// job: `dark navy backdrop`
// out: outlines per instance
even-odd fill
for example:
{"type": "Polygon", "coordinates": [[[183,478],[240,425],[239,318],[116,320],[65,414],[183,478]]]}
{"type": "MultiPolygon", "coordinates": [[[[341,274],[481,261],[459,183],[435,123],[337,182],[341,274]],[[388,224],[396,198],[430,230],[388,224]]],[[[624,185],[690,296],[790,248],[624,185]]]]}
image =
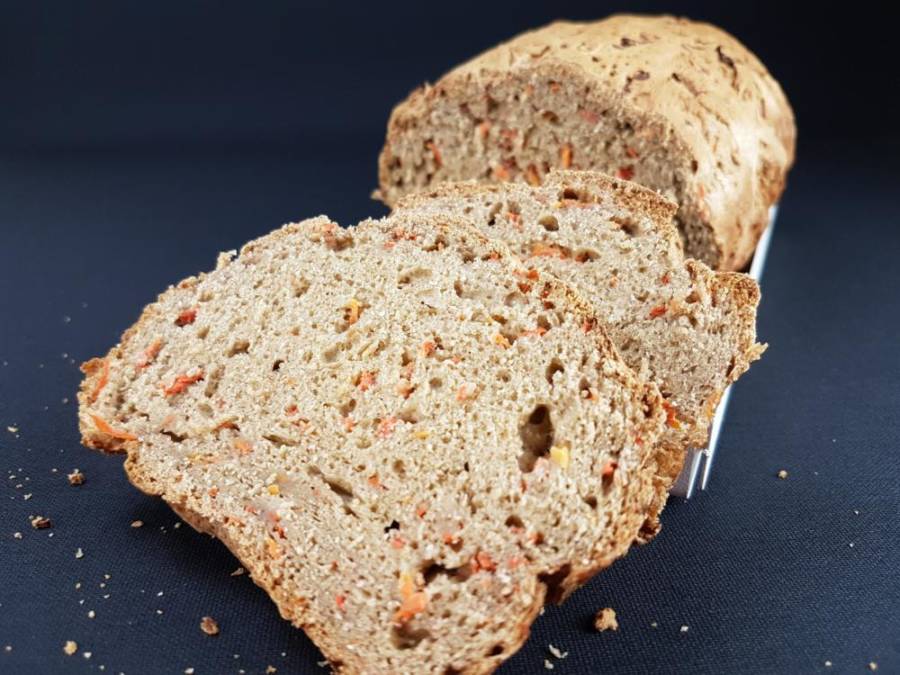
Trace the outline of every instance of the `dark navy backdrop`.
{"type": "MultiPolygon", "coordinates": [[[[368,200],[388,107],[414,85],[506,35],[557,16],[596,17],[619,7],[597,3],[538,4],[515,10],[487,5],[316,7],[293,4],[165,3],[138,4],[0,3],[0,673],[184,673],[261,673],[271,664],[281,673],[318,673],[320,655],[302,633],[291,628],[247,577],[230,577],[237,563],[219,543],[184,527],[166,506],[137,492],[124,480],[120,459],[92,453],[77,445],[74,398],[80,361],[105,351],[166,284],[213,265],[215,255],[288,221],[325,212],[346,224],[383,210],[368,200]],[[218,619],[222,634],[208,638],[198,627],[204,614],[218,619]],[[64,475],[79,466],[87,483],[72,488],[64,475]],[[52,529],[33,530],[30,515],[49,516],[52,529]],[[78,655],[63,655],[65,640],[78,641],[78,655]]],[[[900,228],[896,132],[896,65],[888,60],[890,22],[868,10],[837,20],[776,6],[683,3],[673,10],[715,20],[738,34],[771,65],[796,105],[801,131],[800,159],[784,200],[765,278],[758,331],[771,348],[735,390],[709,490],[689,502],[671,499],[658,540],[633,552],[536,623],[532,640],[502,671],[543,673],[548,643],[570,652],[555,673],[863,673],[871,660],[885,673],[900,672],[900,228]],[[599,635],[589,628],[594,611],[605,605],[617,609],[621,631],[599,635]]]]}

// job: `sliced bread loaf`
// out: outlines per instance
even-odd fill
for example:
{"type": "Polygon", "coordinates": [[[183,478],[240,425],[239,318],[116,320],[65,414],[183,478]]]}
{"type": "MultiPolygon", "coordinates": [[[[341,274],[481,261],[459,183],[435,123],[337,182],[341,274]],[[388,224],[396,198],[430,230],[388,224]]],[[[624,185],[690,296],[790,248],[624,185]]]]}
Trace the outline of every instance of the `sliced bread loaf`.
{"type": "Polygon", "coordinates": [[[401,200],[394,211],[430,217],[451,216],[467,218],[485,234],[501,239],[530,267],[543,273],[549,272],[570,283],[591,300],[622,357],[641,376],[658,384],[668,415],[668,426],[659,446],[658,510],[662,508],[669,488],[680,471],[687,447],[705,447],[712,416],[725,388],[747,370],[751,362],[759,357],[765,347],[756,343],[756,310],[760,295],[757,283],[743,273],[714,272],[701,262],[684,259],[678,234],[671,221],[677,206],[648,189],[594,172],[551,171],[540,188],[517,184],[498,185],[470,183],[448,184],[401,200]]]}
{"type": "Polygon", "coordinates": [[[239,255],[222,254],[215,271],[184,280],[161,295],[105,357],[85,363],[78,410],[83,442],[90,447],[127,452],[126,472],[136,487],[164,499],[195,528],[218,536],[274,599],[283,616],[308,633],[340,673],[486,673],[519,648],[546,596],[560,598],[626,551],[653,502],[654,448],[666,418],[657,389],[640,381],[618,356],[592,308],[562,281],[520,265],[502,244],[491,242],[473,228],[435,218],[399,215],[344,231],[324,217],[290,225],[245,246],[239,255]]]}
{"type": "Polygon", "coordinates": [[[380,197],[391,206],[404,195],[447,180],[520,181],[538,185],[552,167],[600,170],[663,191],[680,205],[676,218],[688,255],[719,269],[740,270],[747,264],[768,221],[769,207],[779,199],[793,158],[796,132],[792,111],[783,92],[761,62],[734,37],[711,25],[668,16],[621,15],[590,23],[558,22],[521,35],[478,56],[443,76],[435,85],[419,88],[392,111],[379,164],[380,197]]]}

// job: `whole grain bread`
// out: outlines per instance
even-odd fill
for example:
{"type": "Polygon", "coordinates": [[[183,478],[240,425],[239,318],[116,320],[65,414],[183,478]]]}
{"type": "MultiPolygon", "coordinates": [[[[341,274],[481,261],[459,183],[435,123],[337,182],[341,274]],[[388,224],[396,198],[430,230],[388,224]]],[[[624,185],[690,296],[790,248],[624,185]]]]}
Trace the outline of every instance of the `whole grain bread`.
{"type": "Polygon", "coordinates": [[[756,311],[760,296],[758,284],[746,275],[730,272],[714,272],[701,262],[684,259],[678,234],[672,223],[677,206],[649,189],[595,172],[551,170],[540,188],[521,184],[445,183],[430,191],[405,197],[396,205],[395,212],[427,217],[453,216],[467,219],[486,235],[503,240],[526,265],[542,273],[550,273],[576,287],[585,298],[591,300],[622,357],[640,376],[657,384],[663,396],[668,425],[658,447],[657,506],[642,533],[644,538],[657,529],[655,515],[664,505],[668,491],[681,469],[687,449],[707,446],[710,422],[725,388],[747,370],[765,348],[756,342],[756,311]]]}
{"type": "Polygon", "coordinates": [[[794,157],[796,131],[793,114],[784,93],[759,60],[731,35],[711,25],[668,16],[621,15],[590,23],[559,22],[523,34],[480,55],[446,74],[433,86],[420,87],[392,111],[379,164],[379,197],[392,206],[404,195],[447,180],[516,181],[539,185],[551,168],[596,169],[659,190],[680,205],[676,219],[688,255],[717,269],[740,270],[747,264],[768,221],[769,207],[778,200],[794,157]]]}
{"type": "Polygon", "coordinates": [[[220,258],[215,271],[186,279],[162,294],[105,357],[88,361],[79,395],[79,424],[85,445],[125,453],[128,478],[144,492],[160,496],[193,526],[220,538],[276,602],[282,615],[307,632],[340,673],[487,673],[521,645],[546,597],[558,600],[627,550],[653,504],[654,449],[666,419],[658,389],[638,378],[618,356],[593,309],[571,287],[548,274],[524,268],[503,245],[452,219],[400,214],[343,231],[324,216],[285,227],[220,258]]]}

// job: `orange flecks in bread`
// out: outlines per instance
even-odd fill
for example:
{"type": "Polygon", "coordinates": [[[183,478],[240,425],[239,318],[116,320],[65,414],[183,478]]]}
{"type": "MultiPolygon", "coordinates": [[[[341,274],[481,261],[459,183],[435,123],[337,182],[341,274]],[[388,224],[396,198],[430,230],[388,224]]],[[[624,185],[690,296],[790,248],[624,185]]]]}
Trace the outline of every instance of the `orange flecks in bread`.
{"type": "Polygon", "coordinates": [[[212,487],[211,487],[207,490],[207,494],[212,498],[216,498],[218,494],[219,490],[218,487],[214,486],[212,487]]]}
{"type": "Polygon", "coordinates": [[[634,437],[634,441],[636,445],[643,446],[644,442],[643,438],[639,435],[638,435],[634,437]]]}
{"type": "Polygon", "coordinates": [[[393,432],[399,420],[396,416],[391,415],[381,420],[377,428],[377,435],[382,438],[388,438],[393,432]]]}
{"type": "Polygon", "coordinates": [[[536,187],[540,186],[542,181],[537,169],[534,164],[529,164],[526,169],[525,176],[526,180],[531,187],[536,187]]]}
{"type": "Polygon", "coordinates": [[[503,165],[498,165],[493,168],[492,173],[493,178],[500,181],[509,181],[511,177],[509,170],[503,165]]]}
{"type": "Polygon", "coordinates": [[[511,347],[509,340],[502,334],[498,333],[492,339],[493,343],[499,346],[504,349],[511,347]]]}
{"type": "Polygon", "coordinates": [[[497,566],[496,563],[488,553],[484,551],[478,551],[472,561],[472,566],[474,571],[485,570],[483,571],[491,572],[495,571],[497,566]]]}
{"type": "Polygon", "coordinates": [[[342,594],[336,594],[335,601],[339,611],[345,611],[346,603],[346,596],[342,594]]]}
{"type": "Polygon", "coordinates": [[[415,391],[416,387],[409,382],[405,380],[401,380],[397,385],[395,389],[396,393],[405,399],[408,398],[415,391]]]}
{"type": "Polygon", "coordinates": [[[416,505],[416,515],[420,518],[424,517],[428,511],[428,506],[427,502],[423,501],[416,505]]]}
{"type": "Polygon", "coordinates": [[[402,536],[398,535],[391,540],[391,547],[398,550],[404,548],[407,542],[402,536]]]}
{"type": "Polygon", "coordinates": [[[525,294],[530,293],[533,288],[534,287],[530,284],[522,282],[517,282],[517,286],[522,293],[525,294]]]}
{"type": "Polygon", "coordinates": [[[662,276],[661,279],[661,283],[667,286],[670,282],[670,274],[667,270],[662,276]]]}
{"type": "Polygon", "coordinates": [[[491,128],[491,124],[490,121],[484,120],[477,126],[478,133],[482,139],[486,139],[488,135],[491,128]]]}
{"type": "Polygon", "coordinates": [[[426,142],[426,148],[430,150],[436,167],[441,169],[442,163],[442,159],[441,154],[437,146],[433,141],[426,142]]]}
{"type": "Polygon", "coordinates": [[[251,443],[246,439],[240,437],[234,439],[232,443],[235,448],[241,455],[245,455],[249,454],[253,452],[253,447],[251,443]]]}
{"type": "Polygon", "coordinates": [[[401,599],[401,605],[394,615],[393,619],[395,623],[406,623],[416,615],[424,611],[427,605],[427,594],[423,591],[417,591],[411,573],[405,572],[400,576],[399,585],[399,592],[401,599]]]}
{"type": "Polygon", "coordinates": [[[138,370],[143,369],[150,365],[157,357],[162,347],[162,343],[161,339],[157,338],[145,349],[141,357],[135,365],[138,370]]]}
{"type": "Polygon", "coordinates": [[[518,269],[513,271],[515,275],[529,280],[534,281],[538,280],[540,275],[537,269],[533,268],[526,269],[518,269]]]}
{"type": "Polygon", "coordinates": [[[109,364],[109,358],[104,358],[101,373],[94,388],[89,397],[89,404],[93,404],[97,399],[101,391],[108,384],[110,371],[109,364]]]}
{"type": "Polygon", "coordinates": [[[290,415],[296,414],[298,410],[298,408],[296,404],[290,404],[286,406],[284,410],[285,414],[290,415]]]}
{"type": "Polygon", "coordinates": [[[386,489],[382,484],[379,477],[376,472],[367,478],[367,483],[371,486],[375,488],[379,488],[386,489]]]}
{"type": "Polygon", "coordinates": [[[342,418],[344,427],[347,432],[351,432],[357,423],[349,415],[342,418]]]}
{"type": "Polygon", "coordinates": [[[681,428],[681,424],[677,418],[677,411],[675,407],[667,401],[663,401],[662,405],[666,413],[666,422],[669,427],[677,430],[681,428]]]}
{"type": "Polygon", "coordinates": [[[107,422],[97,415],[90,413],[93,422],[98,431],[114,438],[126,441],[138,440],[137,436],[129,432],[122,430],[118,430],[109,425],[107,422]]]}
{"type": "Polygon", "coordinates": [[[193,324],[196,319],[197,313],[197,308],[188,308],[179,313],[175,320],[175,325],[182,327],[193,324]]]}
{"type": "Polygon", "coordinates": [[[477,384],[469,382],[463,384],[457,389],[456,396],[456,400],[459,402],[464,402],[475,398],[477,394],[477,384]]]}
{"type": "Polygon", "coordinates": [[[422,343],[421,348],[422,354],[427,357],[431,355],[436,349],[436,343],[430,340],[427,340],[422,343]]]}
{"type": "Polygon", "coordinates": [[[610,460],[604,466],[601,471],[601,476],[605,479],[609,479],[613,476],[618,465],[616,461],[610,460]]]}
{"type": "Polygon", "coordinates": [[[345,306],[344,308],[345,312],[345,320],[348,325],[353,325],[358,321],[361,313],[361,303],[355,298],[351,298],[345,306]]]}
{"type": "Polygon", "coordinates": [[[506,563],[506,567],[511,570],[517,569],[524,562],[522,558],[516,556],[512,556],[507,559],[506,563]]]}
{"type": "Polygon", "coordinates": [[[557,257],[561,259],[564,259],[568,257],[566,252],[559,246],[542,242],[533,243],[531,257],[557,257]]]}
{"type": "Polygon", "coordinates": [[[631,180],[634,175],[634,171],[633,167],[629,166],[623,166],[618,169],[616,173],[616,177],[625,180],[631,180]]]}
{"type": "Polygon", "coordinates": [[[649,314],[649,318],[657,318],[663,316],[667,311],[667,307],[664,305],[661,305],[654,307],[650,310],[649,314]]]}
{"type": "Polygon", "coordinates": [[[176,395],[184,391],[191,385],[204,379],[204,375],[203,371],[199,371],[192,375],[178,375],[172,385],[168,387],[164,387],[164,392],[165,396],[171,396],[176,395]]]}
{"type": "Polygon", "coordinates": [[[560,158],[560,165],[563,169],[567,169],[571,167],[573,154],[572,147],[569,143],[562,145],[559,152],[560,158]]]}
{"type": "Polygon", "coordinates": [[[360,391],[366,392],[371,386],[375,384],[377,372],[367,371],[363,371],[358,376],[356,384],[360,391]]]}
{"type": "Polygon", "coordinates": [[[453,546],[458,544],[461,540],[458,533],[452,533],[448,532],[443,534],[442,540],[445,544],[453,546]]]}
{"type": "Polygon", "coordinates": [[[626,146],[625,151],[627,156],[631,158],[637,158],[639,155],[638,151],[634,148],[630,146],[626,146]]]}
{"type": "Polygon", "coordinates": [[[214,427],[212,431],[219,431],[223,429],[237,430],[239,427],[234,421],[230,420],[225,420],[214,427]]]}
{"type": "Polygon", "coordinates": [[[547,333],[547,329],[543,327],[539,326],[535,328],[527,330],[521,332],[519,338],[527,337],[541,337],[547,333]]]}
{"type": "Polygon", "coordinates": [[[592,111],[585,109],[578,109],[578,115],[586,122],[593,125],[599,123],[600,116],[596,113],[592,111]]]}
{"type": "Polygon", "coordinates": [[[269,557],[276,558],[280,557],[282,553],[281,548],[276,540],[270,537],[268,537],[266,541],[266,551],[269,557]]]}
{"type": "Polygon", "coordinates": [[[581,328],[584,333],[588,333],[595,328],[596,323],[594,319],[584,319],[581,328]]]}
{"type": "Polygon", "coordinates": [[[548,84],[549,89],[553,93],[558,93],[561,91],[561,87],[560,83],[554,81],[550,81],[548,84]]]}
{"type": "Polygon", "coordinates": [[[523,229],[521,214],[513,211],[508,211],[506,217],[510,223],[516,230],[521,232],[523,229]]]}

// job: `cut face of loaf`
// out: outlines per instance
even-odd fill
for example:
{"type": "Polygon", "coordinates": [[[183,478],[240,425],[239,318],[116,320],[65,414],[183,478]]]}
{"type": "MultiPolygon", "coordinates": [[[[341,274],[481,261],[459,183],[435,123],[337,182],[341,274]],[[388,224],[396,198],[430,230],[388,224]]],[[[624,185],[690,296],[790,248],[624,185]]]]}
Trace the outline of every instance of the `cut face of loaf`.
{"type": "Polygon", "coordinates": [[[215,271],[185,280],[162,294],[105,358],[86,363],[78,416],[85,445],[127,452],[127,476],[142,490],[162,497],[193,526],[218,536],[275,600],[283,616],[305,630],[341,673],[488,673],[521,645],[546,595],[560,598],[626,551],[653,504],[654,447],[666,418],[656,386],[643,384],[619,358],[592,310],[570,287],[548,275],[523,269],[502,244],[492,243],[471,227],[423,217],[395,216],[344,231],[324,217],[290,225],[245,246],[238,257],[223,254],[215,271]]]}
{"type": "Polygon", "coordinates": [[[538,189],[519,184],[493,185],[472,183],[450,184],[399,201],[395,213],[413,213],[422,217],[451,216],[467,218],[484,233],[505,242],[528,268],[551,273],[575,286],[584,297],[591,300],[622,357],[639,375],[656,383],[664,398],[669,422],[660,444],[659,508],[681,468],[686,448],[706,446],[711,418],[726,386],[737,379],[764,350],[756,341],[755,323],[759,292],[757,284],[745,274],[714,272],[698,261],[684,260],[678,236],[671,222],[676,206],[648,189],[593,172],[553,171],[538,189]]]}
{"type": "Polygon", "coordinates": [[[634,181],[664,193],[681,206],[675,218],[688,256],[704,261],[715,269],[739,270],[747,264],[768,221],[769,207],[778,200],[794,155],[795,129],[792,111],[780,87],[754,55],[730,35],[710,25],[671,17],[617,16],[593,23],[558,22],[519,36],[454,69],[435,84],[418,89],[393,110],[379,164],[380,197],[391,207],[404,195],[446,181],[473,179],[488,182],[517,181],[539,186],[551,168],[593,169],[634,181]]]}

